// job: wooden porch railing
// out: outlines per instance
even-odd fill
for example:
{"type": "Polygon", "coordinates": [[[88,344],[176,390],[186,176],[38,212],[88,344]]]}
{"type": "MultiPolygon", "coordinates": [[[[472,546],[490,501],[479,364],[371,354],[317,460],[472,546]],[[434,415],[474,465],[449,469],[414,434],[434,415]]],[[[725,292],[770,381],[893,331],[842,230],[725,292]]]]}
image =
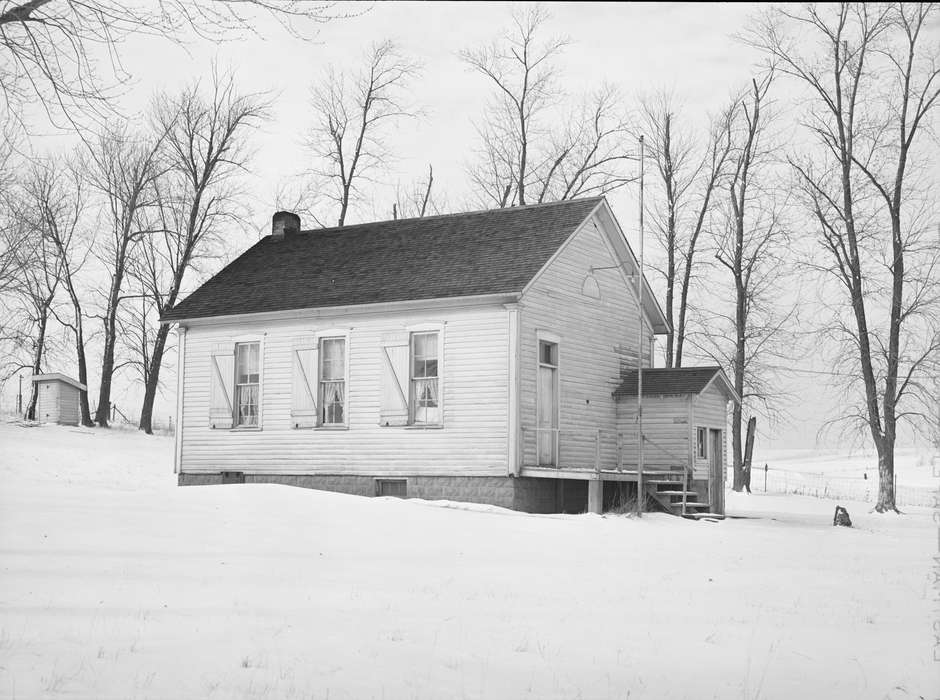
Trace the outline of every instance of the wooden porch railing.
{"type": "MultiPolygon", "coordinates": [[[[631,455],[626,454],[625,442],[636,443],[636,435],[609,429],[592,429],[541,428],[521,427],[520,455],[523,468],[530,467],[591,472],[598,476],[605,472],[635,477],[638,484],[638,493],[644,492],[644,479],[664,476],[677,477],[677,485],[681,484],[683,492],[689,491],[692,474],[691,457],[671,453],[667,448],[644,436],[644,451],[646,455],[643,466],[631,455]],[[551,436],[550,452],[554,459],[551,463],[540,462],[540,442],[546,434],[551,436]]],[[[682,499],[683,514],[686,509],[687,497],[684,492],[682,499]]]]}

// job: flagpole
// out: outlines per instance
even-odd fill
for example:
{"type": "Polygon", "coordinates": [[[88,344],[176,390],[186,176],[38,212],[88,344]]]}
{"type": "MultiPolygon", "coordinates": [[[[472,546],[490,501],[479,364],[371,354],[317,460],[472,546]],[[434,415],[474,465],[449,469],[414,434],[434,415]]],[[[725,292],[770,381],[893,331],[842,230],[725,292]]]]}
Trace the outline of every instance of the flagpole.
{"type": "Polygon", "coordinates": [[[638,447],[638,466],[636,511],[637,515],[642,515],[644,508],[644,487],[643,482],[644,460],[643,407],[643,364],[642,360],[644,335],[643,328],[644,324],[643,303],[644,235],[644,185],[645,163],[645,143],[644,136],[640,135],[639,139],[640,153],[639,204],[639,267],[637,278],[638,318],[637,393],[638,447]]]}

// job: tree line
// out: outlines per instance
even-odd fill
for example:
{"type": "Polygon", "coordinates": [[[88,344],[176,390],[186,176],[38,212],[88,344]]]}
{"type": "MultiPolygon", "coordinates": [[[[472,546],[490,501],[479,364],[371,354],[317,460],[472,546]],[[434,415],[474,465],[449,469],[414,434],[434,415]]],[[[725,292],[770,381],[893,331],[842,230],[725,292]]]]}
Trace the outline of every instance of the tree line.
{"type": "MultiPolygon", "coordinates": [[[[491,92],[475,121],[476,141],[468,145],[462,206],[518,206],[614,192],[637,181],[640,135],[648,146],[646,213],[655,247],[650,271],[663,290],[669,330],[662,354],[668,368],[709,358],[726,369],[742,402],[731,415],[734,489],[744,486],[743,427],[749,413],[777,419],[787,395],[787,371],[817,352],[834,369],[826,376],[843,390],[843,411],[833,422],[869,434],[879,457],[878,511],[896,510],[893,486],[895,444],[901,422],[926,429],[935,413],[930,381],[938,370],[940,319],[938,215],[929,161],[936,157],[935,112],[940,94],[940,42],[935,41],[938,10],[933,4],[839,4],[761,10],[737,36],[764,56],[747,85],[730,89],[725,106],[704,119],[667,90],[628,99],[609,83],[574,92],[565,84],[563,66],[572,39],[551,33],[551,18],[542,6],[516,7],[505,30],[485,45],[460,49],[458,58],[491,92]]],[[[82,396],[82,423],[107,425],[113,376],[124,367],[134,368],[145,390],[139,426],[148,432],[170,336],[156,318],[211,269],[214,260],[231,254],[219,232],[247,216],[241,205],[255,130],[271,113],[270,97],[240,93],[234,78],[216,72],[176,94],[156,95],[142,129],[106,114],[73,153],[31,158],[27,168],[2,167],[19,161],[12,136],[0,156],[3,191],[0,254],[0,293],[5,308],[0,340],[36,374],[57,339],[68,337],[82,383],[88,383],[86,347],[90,333],[101,339],[100,380],[95,417],[82,396]]],[[[376,202],[377,187],[394,163],[393,130],[424,115],[413,97],[423,64],[390,39],[372,43],[358,65],[328,68],[310,89],[310,123],[305,142],[310,164],[298,188],[279,197],[321,225],[344,226],[360,205],[376,202]]],[[[425,216],[450,209],[429,162],[427,178],[396,189],[390,216],[425,216]]],[[[67,75],[53,74],[36,83],[51,106],[84,100],[96,109],[108,96],[100,84],[71,84],[67,75]]],[[[24,24],[45,2],[0,8],[0,28],[24,24]]],[[[18,59],[19,72],[7,79],[9,112],[28,88],[29,64],[18,59]]],[[[332,19],[324,5],[304,6],[307,19],[332,19]]]]}

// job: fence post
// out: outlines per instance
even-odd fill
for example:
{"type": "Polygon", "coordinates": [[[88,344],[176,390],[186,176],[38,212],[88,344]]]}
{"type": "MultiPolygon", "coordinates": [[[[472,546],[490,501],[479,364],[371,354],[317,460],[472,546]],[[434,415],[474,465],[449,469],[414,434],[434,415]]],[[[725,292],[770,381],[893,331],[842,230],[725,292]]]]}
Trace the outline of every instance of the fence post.
{"type": "Polygon", "coordinates": [[[765,494],[767,491],[767,481],[768,465],[769,464],[765,463],[764,468],[764,488],[765,494]]]}
{"type": "Polygon", "coordinates": [[[112,403],[111,406],[111,411],[110,422],[114,422],[115,418],[116,406],[116,404],[112,403]]]}

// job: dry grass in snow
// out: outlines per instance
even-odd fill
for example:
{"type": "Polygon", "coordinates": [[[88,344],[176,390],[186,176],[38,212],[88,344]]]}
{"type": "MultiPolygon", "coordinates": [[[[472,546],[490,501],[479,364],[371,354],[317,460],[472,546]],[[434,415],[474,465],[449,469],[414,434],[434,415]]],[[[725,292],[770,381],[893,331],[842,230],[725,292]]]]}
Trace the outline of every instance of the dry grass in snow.
{"type": "Polygon", "coordinates": [[[172,473],[172,440],[129,433],[3,424],[0,435],[0,697],[21,698],[583,698],[862,699],[937,697],[940,666],[933,659],[932,621],[937,615],[931,568],[938,534],[926,508],[893,517],[869,514],[865,505],[848,503],[855,529],[831,528],[833,502],[789,496],[729,497],[730,511],[755,517],[700,524],[669,517],[530,516],[494,508],[355,497],[269,485],[177,488],[172,473]]]}

